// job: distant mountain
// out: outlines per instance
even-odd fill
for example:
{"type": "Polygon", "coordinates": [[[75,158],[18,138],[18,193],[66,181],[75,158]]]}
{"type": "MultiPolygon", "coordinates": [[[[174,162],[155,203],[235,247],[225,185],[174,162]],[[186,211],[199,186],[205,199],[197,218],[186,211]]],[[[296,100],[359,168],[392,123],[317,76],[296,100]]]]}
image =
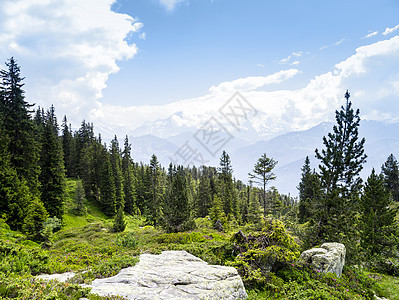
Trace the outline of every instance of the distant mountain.
{"type": "MultiPolygon", "coordinates": [[[[129,135],[129,140],[132,145],[132,156],[135,161],[149,163],[152,153],[156,154],[161,163],[165,168],[173,160],[178,160],[177,152],[184,148],[184,145],[188,145],[198,153],[202,154],[207,161],[207,165],[218,166],[221,152],[225,150],[229,153],[236,178],[246,182],[255,162],[264,153],[278,161],[275,171],[277,179],[269,185],[275,185],[281,193],[297,196],[298,192],[296,188],[299,182],[302,167],[306,156],[310,158],[312,167],[317,169],[319,163],[315,157],[315,148],[323,149],[322,137],[330,133],[334,124],[325,122],[313,127],[307,130],[287,133],[268,139],[256,133],[250,124],[246,124],[238,131],[237,129],[229,131],[232,138],[216,152],[212,154],[197,140],[201,136],[199,129],[182,127],[170,128],[168,132],[176,131],[174,135],[166,135],[162,137],[161,133],[167,127],[157,128],[154,123],[153,132],[157,131],[159,136],[148,134],[140,136],[129,135]],[[251,136],[246,138],[246,133],[251,136]],[[245,130],[244,127],[251,127],[245,130]]],[[[374,121],[362,121],[359,130],[359,138],[366,137],[365,151],[368,156],[366,165],[362,173],[364,180],[370,174],[373,167],[380,173],[381,166],[386,160],[388,156],[392,153],[399,158],[399,123],[392,124],[374,121]]],[[[173,123],[170,119],[169,126],[173,123]]],[[[224,137],[229,136],[225,132],[224,137]]]]}
{"type": "MultiPolygon", "coordinates": [[[[296,186],[299,184],[301,171],[306,155],[310,158],[312,167],[317,169],[318,162],[315,157],[315,148],[322,149],[323,147],[322,138],[328,134],[332,129],[333,123],[323,123],[304,131],[292,132],[282,135],[268,141],[262,141],[246,147],[242,148],[231,154],[232,162],[233,166],[240,166],[240,168],[235,167],[235,177],[242,179],[248,178],[247,173],[250,172],[254,164],[261,154],[265,153],[279,162],[275,169],[276,180],[269,185],[275,185],[281,193],[287,194],[289,193],[295,197],[298,193],[296,186]]],[[[361,174],[364,179],[371,173],[371,169],[375,168],[377,172],[381,172],[381,167],[391,153],[395,154],[399,159],[399,124],[389,124],[381,122],[371,121],[362,121],[359,130],[359,138],[366,137],[365,152],[368,156],[367,161],[361,174]]]]}
{"type": "Polygon", "coordinates": [[[149,164],[152,153],[156,155],[158,159],[164,167],[167,167],[170,162],[170,157],[177,151],[178,147],[174,144],[164,139],[160,138],[150,135],[146,135],[138,137],[129,136],[129,141],[132,145],[132,149],[131,151],[134,162],[141,162],[149,164]]]}

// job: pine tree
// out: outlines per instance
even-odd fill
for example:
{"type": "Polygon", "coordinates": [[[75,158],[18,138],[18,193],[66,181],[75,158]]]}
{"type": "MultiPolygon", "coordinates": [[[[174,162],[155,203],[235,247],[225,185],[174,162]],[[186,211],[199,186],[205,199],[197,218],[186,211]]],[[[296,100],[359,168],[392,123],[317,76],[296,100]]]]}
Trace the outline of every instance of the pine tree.
{"type": "Polygon", "coordinates": [[[42,147],[40,155],[40,160],[41,172],[39,177],[40,183],[41,199],[50,217],[56,216],[57,218],[62,220],[64,211],[64,205],[66,194],[65,172],[64,167],[62,148],[61,142],[58,136],[58,127],[54,109],[52,105],[46,114],[41,143],[42,147]]]}
{"type": "Polygon", "coordinates": [[[132,215],[136,213],[137,210],[136,203],[135,176],[134,177],[133,166],[132,168],[133,162],[131,156],[131,146],[129,143],[127,135],[124,144],[124,149],[122,153],[122,166],[123,182],[125,201],[125,212],[132,215]]]}
{"type": "Polygon", "coordinates": [[[160,165],[157,158],[154,153],[151,158],[149,167],[148,172],[149,170],[150,189],[151,193],[146,205],[148,210],[148,217],[150,222],[156,226],[157,226],[157,222],[161,219],[162,215],[162,194],[161,174],[160,165]]]}
{"type": "Polygon", "coordinates": [[[264,215],[265,217],[267,212],[266,193],[266,186],[268,183],[276,178],[274,173],[272,172],[277,163],[278,162],[271,158],[267,157],[265,152],[257,161],[254,166],[253,173],[248,173],[251,180],[260,185],[262,185],[263,189],[263,205],[264,215]]]}
{"type": "Polygon", "coordinates": [[[101,167],[101,174],[99,187],[100,193],[99,200],[101,209],[106,215],[111,216],[115,215],[116,211],[116,193],[115,182],[113,176],[112,165],[110,159],[110,157],[105,148],[102,154],[103,163],[101,167]]]}
{"type": "Polygon", "coordinates": [[[121,167],[122,162],[120,152],[119,145],[116,135],[112,141],[111,140],[110,156],[115,187],[116,195],[115,193],[116,199],[116,208],[118,211],[120,206],[124,207],[125,202],[124,201],[124,196],[123,177],[121,167]]]}
{"type": "Polygon", "coordinates": [[[18,177],[16,170],[12,167],[10,155],[8,151],[8,145],[9,141],[2,127],[2,121],[0,116],[0,217],[6,220],[11,229],[16,230],[21,230],[24,220],[27,215],[29,206],[32,201],[32,197],[26,182],[18,177]]]}
{"type": "Polygon", "coordinates": [[[321,199],[317,232],[317,239],[313,239],[316,243],[322,241],[343,240],[354,240],[351,236],[354,226],[355,216],[358,204],[359,196],[362,186],[362,181],[359,174],[362,169],[367,157],[364,153],[364,147],[365,139],[358,140],[358,129],[360,122],[359,109],[355,113],[349,100],[350,95],[348,90],[345,95],[346,101],[346,105],[341,107],[341,111],[336,111],[336,120],[337,124],[333,126],[333,132],[329,133],[327,137],[323,137],[323,143],[325,147],[320,153],[316,148],[316,156],[320,161],[319,167],[321,184],[324,196],[321,199]]]}
{"type": "Polygon", "coordinates": [[[226,218],[223,208],[223,204],[221,200],[218,196],[219,195],[215,195],[213,199],[212,207],[211,207],[209,215],[211,219],[213,224],[218,220],[225,224],[226,218]]]}
{"type": "Polygon", "coordinates": [[[305,164],[301,170],[302,170],[301,180],[298,187],[299,193],[299,210],[298,214],[299,222],[303,223],[307,221],[313,217],[316,212],[317,207],[316,206],[320,200],[322,195],[322,192],[320,184],[320,180],[316,173],[311,171],[310,166],[310,161],[308,155],[305,160],[305,164]]]}
{"type": "Polygon", "coordinates": [[[195,199],[195,208],[196,216],[204,218],[203,217],[207,216],[212,205],[212,201],[213,197],[210,183],[210,179],[206,178],[205,176],[201,176],[199,183],[198,190],[198,192],[195,199]]]}
{"type": "Polygon", "coordinates": [[[22,83],[23,79],[20,74],[20,68],[12,57],[6,64],[8,70],[0,70],[0,98],[3,117],[3,129],[9,138],[8,149],[10,156],[12,166],[16,171],[21,181],[26,180],[31,193],[36,196],[39,196],[38,177],[40,170],[38,163],[39,155],[39,146],[35,139],[35,135],[34,124],[30,116],[32,105],[25,101],[24,92],[22,88],[24,84],[22,83]]]}
{"type": "Polygon", "coordinates": [[[123,206],[120,206],[114,220],[112,231],[115,232],[122,232],[125,230],[126,226],[126,222],[124,218],[124,210],[123,206]]]}
{"type": "Polygon", "coordinates": [[[27,216],[24,221],[23,230],[28,236],[31,239],[35,241],[43,241],[42,231],[44,227],[44,224],[48,217],[47,212],[42,202],[37,198],[31,203],[27,216]]]}
{"type": "Polygon", "coordinates": [[[399,200],[399,166],[397,161],[394,155],[390,153],[390,155],[387,159],[387,160],[382,167],[382,172],[384,176],[384,180],[387,188],[390,193],[393,200],[393,201],[398,202],[399,200]]]}
{"type": "MultiPolygon", "coordinates": [[[[249,194],[249,198],[248,217],[248,222],[252,224],[259,225],[261,222],[261,212],[259,199],[257,194],[250,192],[249,194]]],[[[252,183],[250,180],[250,184],[249,191],[253,190],[252,189],[252,183]]]]}
{"type": "Polygon", "coordinates": [[[169,232],[177,232],[182,231],[188,229],[189,222],[190,216],[189,193],[187,178],[182,165],[177,168],[169,168],[168,176],[168,180],[170,183],[165,198],[163,209],[163,215],[164,225],[165,229],[169,232]]]}
{"type": "Polygon", "coordinates": [[[361,220],[362,228],[361,243],[363,248],[368,250],[370,255],[379,254],[388,247],[393,246],[394,242],[391,237],[396,231],[395,211],[391,207],[392,202],[389,196],[389,193],[384,184],[384,176],[376,174],[374,168],[370,176],[369,176],[365,185],[364,192],[361,198],[361,220]]]}
{"type": "Polygon", "coordinates": [[[224,150],[220,158],[219,177],[220,182],[219,183],[219,196],[223,204],[223,209],[226,216],[231,216],[238,217],[238,208],[237,195],[234,188],[233,180],[232,176],[233,170],[230,157],[224,150]]]}
{"type": "Polygon", "coordinates": [[[66,174],[69,177],[75,177],[76,173],[74,167],[74,149],[75,151],[73,136],[71,129],[66,116],[64,116],[62,124],[62,145],[64,156],[64,162],[65,166],[66,174]]]}

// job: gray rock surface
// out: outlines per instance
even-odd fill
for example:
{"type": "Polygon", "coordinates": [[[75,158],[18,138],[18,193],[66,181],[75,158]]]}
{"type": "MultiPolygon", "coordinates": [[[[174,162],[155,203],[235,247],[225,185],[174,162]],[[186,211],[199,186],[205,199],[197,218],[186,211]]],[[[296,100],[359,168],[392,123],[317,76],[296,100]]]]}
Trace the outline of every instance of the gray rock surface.
{"type": "Polygon", "coordinates": [[[329,272],[334,273],[338,276],[341,276],[343,267],[345,263],[346,249],[344,245],[340,243],[323,243],[320,248],[313,248],[305,251],[300,255],[300,260],[311,264],[318,270],[325,273],[329,272]]]}
{"type": "Polygon", "coordinates": [[[115,276],[108,278],[94,280],[91,285],[92,289],[91,293],[103,296],[116,295],[122,296],[128,299],[149,299],[153,300],[160,299],[247,299],[247,295],[243,283],[235,268],[231,267],[212,265],[208,264],[202,260],[184,251],[164,251],[161,255],[142,254],[137,265],[122,270],[115,276]]]}
{"type": "Polygon", "coordinates": [[[37,276],[36,275],[36,279],[39,279],[47,281],[56,280],[60,282],[65,282],[69,279],[75,276],[75,273],[73,272],[65,272],[67,273],[55,274],[41,274],[37,276]]]}

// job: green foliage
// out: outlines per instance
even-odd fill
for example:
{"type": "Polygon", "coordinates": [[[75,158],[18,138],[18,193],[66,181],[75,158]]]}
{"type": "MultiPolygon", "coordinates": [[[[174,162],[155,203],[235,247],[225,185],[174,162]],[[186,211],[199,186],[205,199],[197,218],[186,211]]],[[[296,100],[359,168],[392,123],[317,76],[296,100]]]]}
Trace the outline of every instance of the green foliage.
{"type": "Polygon", "coordinates": [[[397,238],[394,237],[397,232],[397,225],[395,219],[396,212],[390,208],[391,200],[389,194],[384,185],[384,179],[382,175],[375,174],[375,170],[373,168],[371,175],[368,177],[361,200],[360,206],[362,215],[361,219],[362,232],[361,236],[362,240],[362,246],[371,257],[384,251],[386,252],[389,248],[397,245],[397,238]]]}
{"type": "Polygon", "coordinates": [[[87,213],[87,209],[84,203],[86,201],[85,194],[81,180],[77,180],[76,185],[75,199],[76,207],[76,214],[79,215],[84,215],[87,213]]]}
{"type": "Polygon", "coordinates": [[[327,137],[323,137],[323,143],[325,148],[320,151],[316,148],[316,157],[320,160],[319,169],[319,174],[323,191],[322,197],[317,201],[315,215],[315,224],[312,238],[315,244],[327,241],[336,241],[354,244],[358,237],[356,226],[359,196],[362,188],[362,181],[359,175],[362,169],[367,157],[364,153],[364,147],[365,139],[358,140],[358,128],[360,124],[359,110],[353,111],[348,90],[345,95],[346,101],[346,107],[342,106],[340,111],[336,111],[336,124],[327,137]]]}
{"type": "Polygon", "coordinates": [[[387,188],[391,195],[392,200],[398,203],[399,199],[399,166],[397,161],[394,155],[390,153],[390,155],[387,159],[387,161],[383,164],[382,168],[382,172],[384,176],[384,181],[387,188]]]}
{"type": "Polygon", "coordinates": [[[168,175],[168,178],[170,182],[170,186],[166,194],[163,209],[163,225],[165,229],[169,232],[177,232],[186,230],[190,229],[191,225],[190,218],[190,202],[189,204],[190,193],[186,176],[185,176],[183,167],[181,166],[172,168],[172,165],[170,165],[170,171],[168,175]]]}
{"type": "Polygon", "coordinates": [[[58,126],[53,105],[46,113],[41,136],[40,166],[41,170],[39,178],[40,184],[41,199],[44,206],[51,217],[55,216],[59,219],[63,219],[66,191],[65,174],[61,140],[58,138],[58,126]]]}
{"type": "Polygon", "coordinates": [[[299,201],[300,199],[298,217],[300,223],[304,223],[309,220],[314,216],[317,209],[319,209],[318,204],[322,196],[322,192],[319,178],[316,173],[311,171],[310,166],[310,161],[308,155],[305,160],[305,163],[302,169],[302,173],[301,180],[298,187],[299,193],[299,201]]]}
{"type": "Polygon", "coordinates": [[[266,198],[266,186],[268,183],[276,178],[275,174],[272,172],[277,163],[278,162],[268,157],[265,152],[257,161],[254,166],[253,173],[249,174],[250,179],[256,183],[262,186],[263,196],[263,202],[264,216],[266,216],[267,207],[266,198]]]}
{"type": "Polygon", "coordinates": [[[115,232],[122,232],[125,230],[126,226],[126,222],[124,218],[124,215],[123,206],[120,206],[114,220],[112,231],[115,232]]]}
{"type": "Polygon", "coordinates": [[[126,233],[128,234],[124,234],[118,235],[115,242],[117,246],[121,246],[123,247],[135,249],[137,246],[137,241],[133,234],[131,233],[126,233]]]}
{"type": "Polygon", "coordinates": [[[44,227],[44,224],[48,217],[48,214],[44,206],[39,199],[35,199],[31,205],[28,214],[25,219],[23,227],[23,231],[28,235],[28,237],[35,241],[43,241],[43,237],[41,233],[44,227]]]}
{"type": "Polygon", "coordinates": [[[240,231],[233,236],[232,241],[235,246],[235,250],[238,254],[235,261],[228,263],[237,268],[245,284],[250,287],[258,287],[267,282],[271,272],[275,272],[284,267],[288,264],[296,260],[299,256],[299,247],[292,236],[287,232],[282,222],[274,219],[269,219],[264,222],[262,230],[258,232],[251,232],[247,237],[240,231]]]}
{"type": "Polygon", "coordinates": [[[210,212],[210,217],[213,224],[215,224],[216,221],[219,220],[223,223],[227,222],[226,221],[226,217],[223,209],[223,205],[221,200],[216,194],[214,197],[212,206],[210,212]]]}

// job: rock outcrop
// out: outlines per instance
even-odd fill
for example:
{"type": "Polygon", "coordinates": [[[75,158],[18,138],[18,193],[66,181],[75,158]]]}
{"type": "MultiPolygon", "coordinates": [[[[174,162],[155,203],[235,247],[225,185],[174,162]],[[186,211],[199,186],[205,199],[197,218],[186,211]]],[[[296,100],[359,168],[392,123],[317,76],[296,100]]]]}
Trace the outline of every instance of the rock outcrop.
{"type": "Polygon", "coordinates": [[[36,279],[38,279],[46,281],[56,280],[60,282],[65,282],[76,275],[75,274],[74,272],[64,272],[66,273],[56,274],[43,274],[36,276],[36,279]]]}
{"type": "Polygon", "coordinates": [[[342,270],[345,263],[346,249],[344,245],[340,243],[323,243],[320,248],[313,248],[305,251],[300,255],[300,260],[310,264],[314,266],[318,270],[325,273],[329,272],[334,273],[339,277],[342,273],[342,270]]]}
{"type": "Polygon", "coordinates": [[[164,251],[161,255],[142,254],[137,265],[122,270],[115,276],[108,278],[94,280],[91,285],[92,289],[91,293],[103,296],[114,295],[122,296],[128,299],[228,299],[245,299],[247,296],[244,286],[240,277],[235,269],[231,267],[213,265],[209,265],[202,260],[184,251],[164,251]]]}

